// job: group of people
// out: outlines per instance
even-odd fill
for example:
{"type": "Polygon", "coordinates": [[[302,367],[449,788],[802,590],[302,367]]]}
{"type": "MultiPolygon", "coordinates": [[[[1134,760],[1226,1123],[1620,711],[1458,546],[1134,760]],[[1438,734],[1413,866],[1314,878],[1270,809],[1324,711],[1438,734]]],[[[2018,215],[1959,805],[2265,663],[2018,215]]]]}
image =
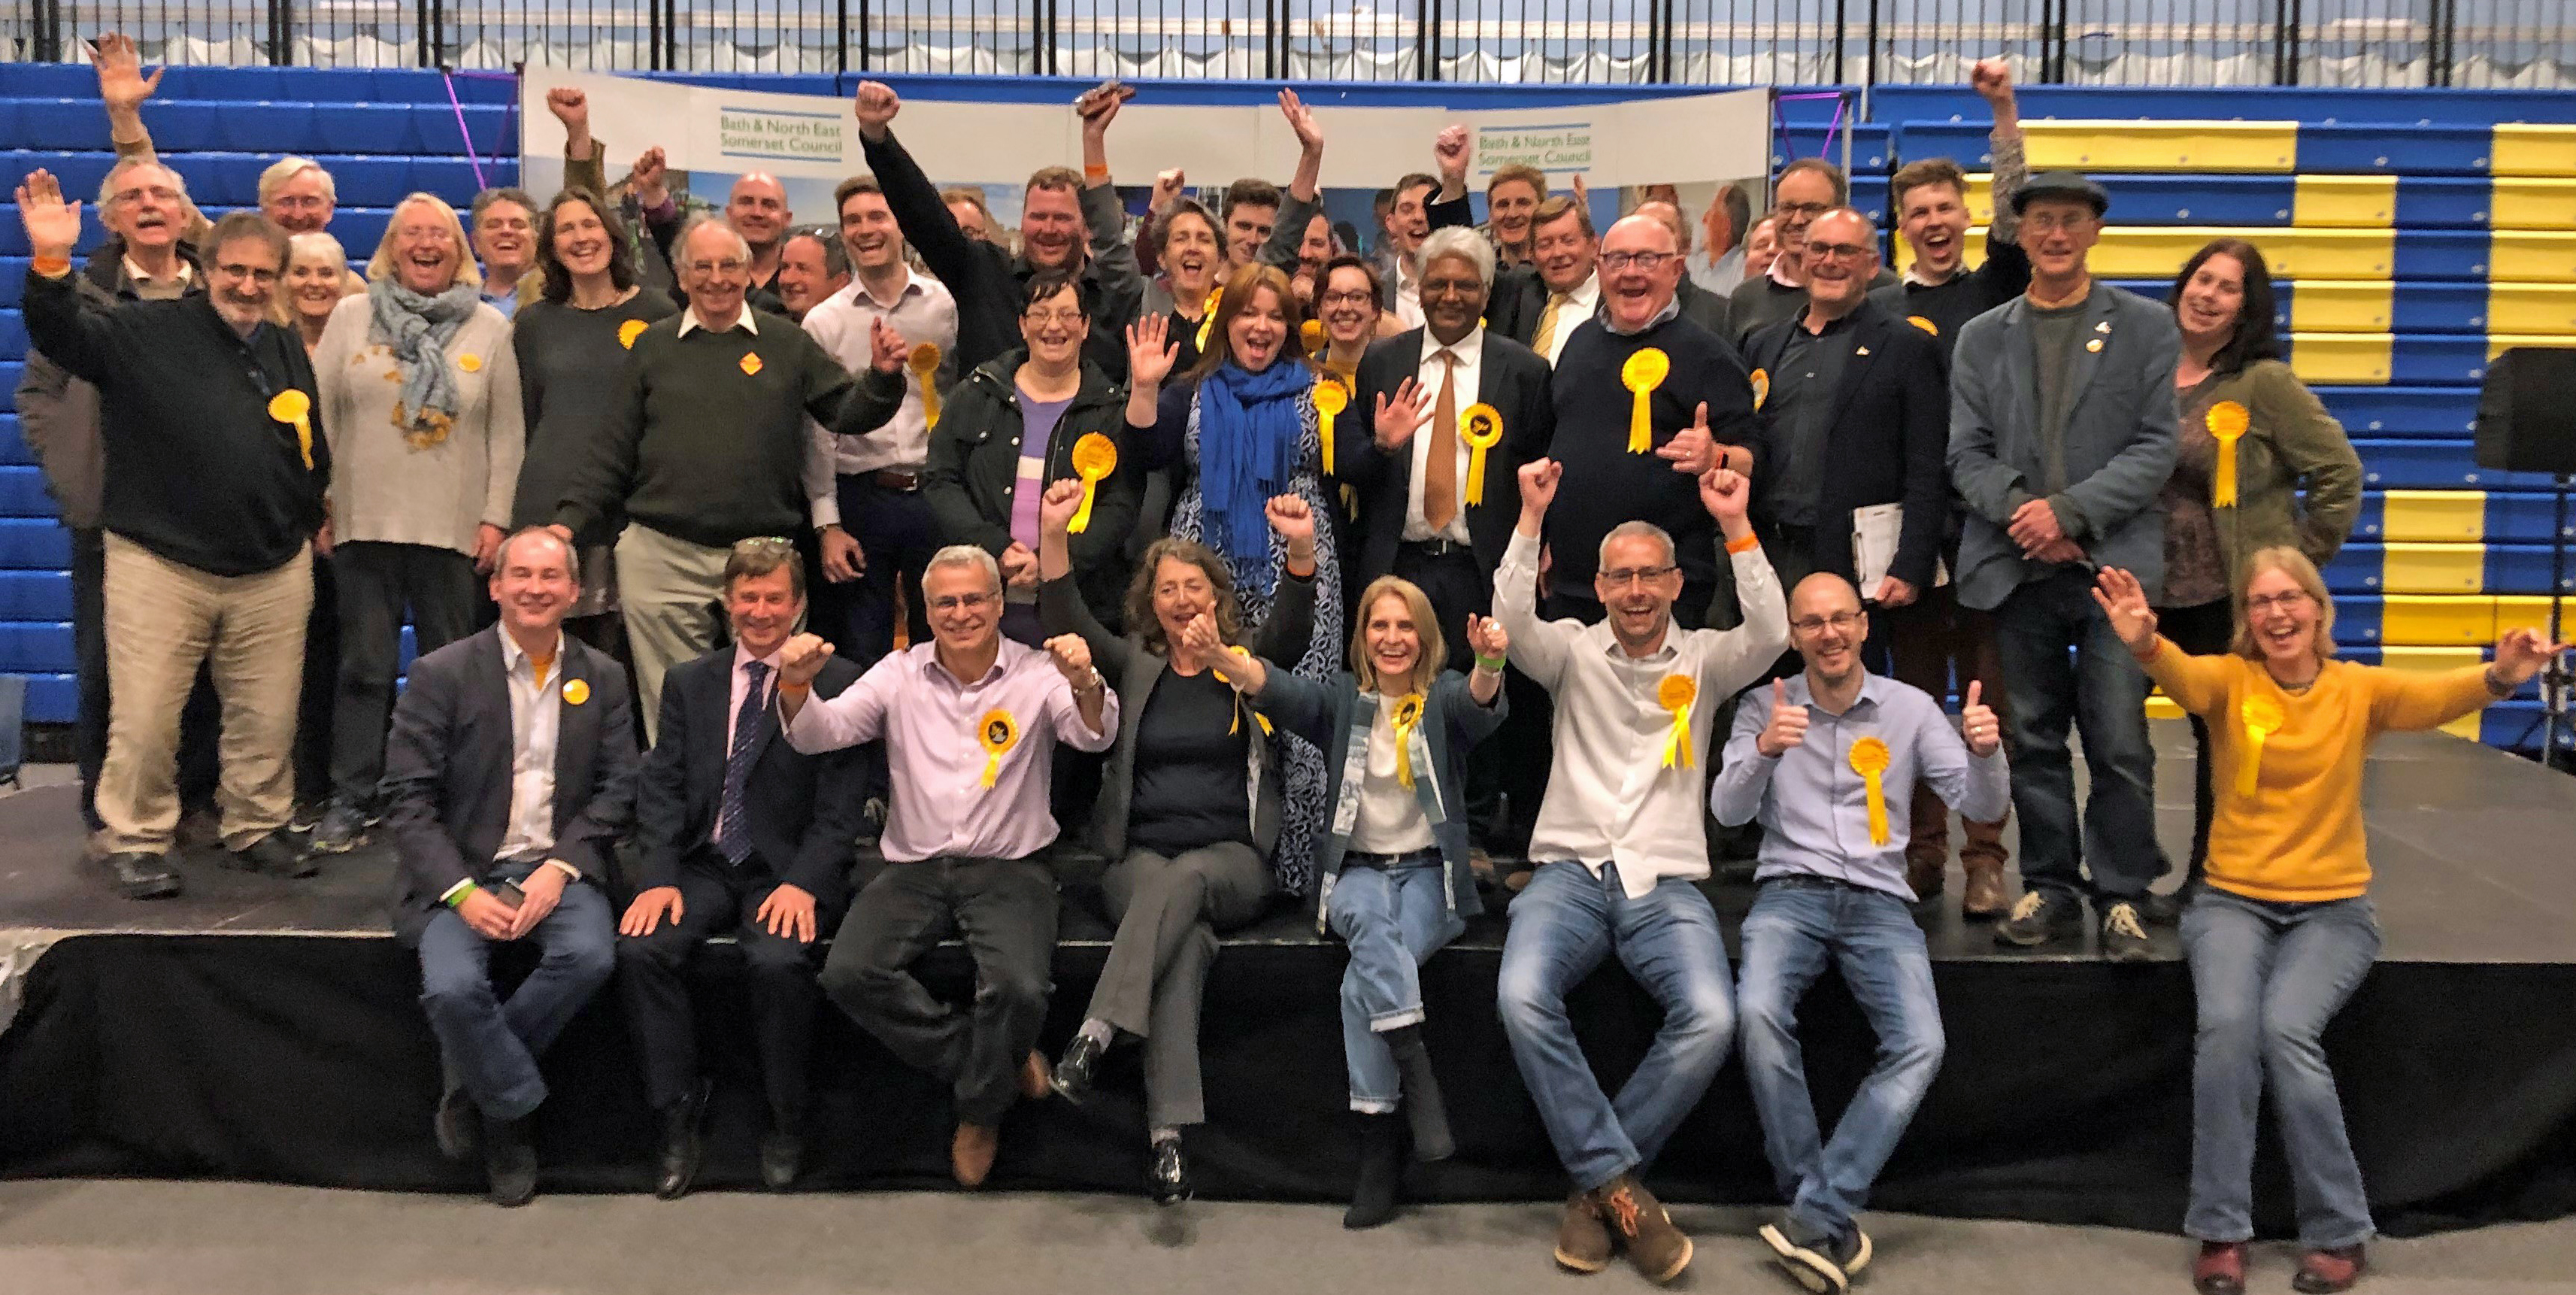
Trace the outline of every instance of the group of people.
{"type": "Polygon", "coordinates": [[[1968,178],[1946,158],[1909,162],[1890,186],[1904,275],[1830,163],[1791,162],[1758,224],[1721,196],[1698,222],[1655,194],[1597,235],[1590,203],[1507,169],[1475,225],[1463,128],[1387,192],[1383,247],[1344,251],[1318,205],[1324,133],[1291,90],[1278,103],[1303,150],[1287,187],[1241,180],[1212,211],[1167,175],[1131,239],[1106,150],[1126,89],[1082,99],[1082,165],[1032,175],[1014,251],[970,191],[940,191],[896,137],[897,93],[863,82],[852,108],[869,171],[839,185],[836,229],[798,229],[775,179],[743,176],[720,215],[683,219],[657,148],[612,192],[579,89],[553,91],[572,182],[557,196],[406,197],[356,285],[329,234],[331,177],[302,158],[270,168],[261,207],[204,224],[140,125],[155,78],[113,37],[97,57],[119,153],[98,201],[112,241],[78,274],[79,209],[42,170],[20,186],[32,359],[19,404],[83,559],[85,786],[103,865],[127,896],[168,895],[188,746],[214,739],[220,835],[241,867],[300,876],[379,829],[400,859],[394,909],[445,1064],[438,1145],[484,1163],[496,1201],[530,1199],[546,1047],[612,978],[658,1115],[660,1194],[691,1189],[709,1100],[685,969],[708,937],[740,941],[767,1108],[761,1174],[783,1191],[802,1170],[811,1035],[821,999],[954,1093],[953,1175],[982,1184],[1015,1103],[1093,1098],[1112,1050],[1141,1047],[1153,1198],[1188,1197],[1201,994],[1222,935],[1293,898],[1350,950],[1340,999],[1359,1164],[1348,1224],[1392,1217],[1407,1163],[1453,1153],[1418,968],[1500,893],[1511,897],[1496,1003],[1524,1084],[1572,1183],[1553,1258],[1586,1273],[1622,1254],[1662,1283],[1693,1251],[1642,1179],[1738,1043],[1786,1208],[1759,1237],[1806,1289],[1841,1292],[1874,1254],[1856,1216],[1943,1059],[1939,1006],[1915,906],[1943,889],[1950,811],[1964,819],[1964,909],[2025,948],[2074,937],[2089,900],[2105,957],[2146,958],[2158,875],[2143,706],[2150,678],[2196,717],[2199,816],[2178,915],[2200,1002],[2192,1210],[2201,1292],[2242,1289],[2256,1102],[2269,1076],[2301,1193],[2302,1291],[2356,1281],[2370,1220],[2317,1036],[2376,953],[2358,795],[2363,747],[2381,729],[2432,727],[2512,692],[2560,647],[2516,630],[2485,667],[2417,677],[2336,662],[2319,575],[2358,512],[2360,467],[2341,430],[2280,360],[2263,256],[2232,239],[2202,249],[2159,305],[2090,276],[2109,199],[2079,174],[2027,174],[2002,66],[1974,73],[1994,111],[1994,214],[1983,264],[1967,266],[1968,178]],[[1114,940],[1079,1027],[1052,1062],[1041,1050],[1058,916],[1060,825],[1086,815],[1114,940]],[[1829,1135],[1807,1094],[1795,1013],[1830,963],[1878,1032],[1876,1065],[1829,1135]],[[1664,1013],[1652,1049],[1612,1095],[1582,1053],[1567,994],[1613,955],[1664,1013]],[[326,802],[299,844],[294,749],[314,627],[331,621],[326,802]],[[1706,891],[1715,833],[1759,825],[1740,967],[1732,975],[1706,891]],[[944,1002],[911,969],[950,937],[975,961],[972,1001],[944,1002]],[[494,946],[529,940],[542,956],[505,999],[487,971],[494,946]],[[2024,894],[2009,897],[2000,826],[2018,811],[2024,894]],[[2079,815],[2067,743],[2079,725],[2092,781],[2079,815]],[[187,698],[208,686],[221,722],[192,738],[187,698]],[[408,621],[420,652],[396,698],[397,643],[408,621]],[[1535,866],[1498,886],[1490,857],[1510,851],[1535,866]]]}

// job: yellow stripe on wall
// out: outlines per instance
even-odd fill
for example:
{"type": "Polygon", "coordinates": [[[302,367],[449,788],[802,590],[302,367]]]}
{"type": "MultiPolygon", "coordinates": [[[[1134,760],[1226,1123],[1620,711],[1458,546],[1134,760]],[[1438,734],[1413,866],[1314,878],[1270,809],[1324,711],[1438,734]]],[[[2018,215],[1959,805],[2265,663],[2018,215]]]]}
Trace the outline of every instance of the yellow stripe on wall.
{"type": "Polygon", "coordinates": [[[2550,349],[2567,349],[2576,346],[2576,338],[2554,335],[2531,335],[2491,334],[2487,339],[2488,344],[2487,357],[2491,361],[2506,350],[2518,347],[2530,347],[2550,349]]]}
{"type": "Polygon", "coordinates": [[[2295,178],[2294,226],[2327,227],[2387,228],[2394,222],[2396,212],[2397,176],[2334,176],[2302,174],[2295,178]]]}
{"type": "Polygon", "coordinates": [[[2497,178],[2491,182],[2489,227],[2502,230],[2563,230],[2576,227],[2576,179],[2497,178]]]}
{"type": "Polygon", "coordinates": [[[2495,125],[2491,139],[2489,166],[2490,174],[2501,176],[2576,177],[2576,126],[2506,123],[2495,125]]]}
{"type": "MultiPolygon", "coordinates": [[[[2551,336],[2576,335],[2576,285],[2556,284],[2490,283],[2484,328],[2492,332],[2551,336]]],[[[2307,285],[2299,285],[2294,292],[2294,308],[2303,300],[2307,285]]]]}
{"type": "Polygon", "coordinates": [[[2293,333],[2290,359],[2294,371],[2305,383],[2371,385],[2388,383],[2391,373],[2391,351],[2394,341],[2392,334],[2293,333]]]}
{"type": "Polygon", "coordinates": [[[2383,493],[2382,514],[2382,539],[2387,542],[2482,542],[2486,492],[2465,490],[2447,491],[2391,490],[2383,493]]]}
{"type": "Polygon", "coordinates": [[[2298,282],[2290,289],[2291,311],[2288,327],[2299,332],[2361,333],[2387,333],[2393,329],[2394,283],[2385,280],[2371,281],[2309,279],[2298,282]]]}
{"type": "Polygon", "coordinates": [[[2443,593],[2477,593],[2483,588],[2484,544],[2449,543],[2392,543],[2383,545],[2382,590],[2392,593],[2430,594],[2443,593]]]}
{"type": "Polygon", "coordinates": [[[2293,172],[2296,168],[2298,123],[2286,122],[2095,121],[2023,121],[2029,169],[2068,168],[2110,172],[2293,172]]]}
{"type": "Polygon", "coordinates": [[[2388,595],[2381,602],[2381,641],[2390,646],[2483,645],[2494,640],[2497,621],[2497,598],[2487,596],[2388,595]]]}

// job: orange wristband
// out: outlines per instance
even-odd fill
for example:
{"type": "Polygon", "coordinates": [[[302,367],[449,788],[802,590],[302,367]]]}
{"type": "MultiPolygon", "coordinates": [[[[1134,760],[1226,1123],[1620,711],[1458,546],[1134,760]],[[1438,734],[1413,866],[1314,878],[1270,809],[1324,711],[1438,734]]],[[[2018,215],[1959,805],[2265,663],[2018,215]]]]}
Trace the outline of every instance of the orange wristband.
{"type": "Polygon", "coordinates": [[[39,275],[48,278],[58,278],[66,276],[72,270],[72,260],[67,256],[60,257],[37,257],[32,260],[31,269],[39,275]]]}
{"type": "Polygon", "coordinates": [[[1105,165],[1097,165],[1085,164],[1084,173],[1086,180],[1095,182],[1108,180],[1111,176],[1111,169],[1105,165]]]}
{"type": "Polygon", "coordinates": [[[1760,541],[1757,535],[1749,534],[1741,539],[1728,541],[1724,549],[1730,556],[1751,551],[1759,547],[1760,541]]]}

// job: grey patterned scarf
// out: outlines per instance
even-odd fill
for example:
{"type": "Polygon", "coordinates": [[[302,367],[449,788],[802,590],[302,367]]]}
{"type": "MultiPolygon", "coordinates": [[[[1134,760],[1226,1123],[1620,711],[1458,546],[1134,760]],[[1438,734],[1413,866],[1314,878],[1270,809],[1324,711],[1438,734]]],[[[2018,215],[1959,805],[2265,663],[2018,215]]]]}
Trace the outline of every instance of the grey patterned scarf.
{"type": "Polygon", "coordinates": [[[371,315],[369,342],[390,347],[400,388],[392,419],[415,450],[438,444],[448,437],[461,399],[446,348],[481,301],[474,286],[460,282],[434,297],[418,294],[389,279],[369,284],[371,315]]]}

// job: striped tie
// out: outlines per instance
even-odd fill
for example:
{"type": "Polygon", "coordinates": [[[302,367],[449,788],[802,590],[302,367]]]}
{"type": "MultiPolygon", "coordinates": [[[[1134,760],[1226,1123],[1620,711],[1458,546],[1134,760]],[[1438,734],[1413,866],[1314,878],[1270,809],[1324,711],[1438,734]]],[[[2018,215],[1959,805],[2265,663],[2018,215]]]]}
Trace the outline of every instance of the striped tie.
{"type": "Polygon", "coordinates": [[[743,666],[748,679],[745,695],[736,715],[729,749],[715,835],[718,850],[731,864],[740,865],[754,849],[746,811],[747,783],[765,714],[764,681],[770,667],[757,659],[743,666]]]}

